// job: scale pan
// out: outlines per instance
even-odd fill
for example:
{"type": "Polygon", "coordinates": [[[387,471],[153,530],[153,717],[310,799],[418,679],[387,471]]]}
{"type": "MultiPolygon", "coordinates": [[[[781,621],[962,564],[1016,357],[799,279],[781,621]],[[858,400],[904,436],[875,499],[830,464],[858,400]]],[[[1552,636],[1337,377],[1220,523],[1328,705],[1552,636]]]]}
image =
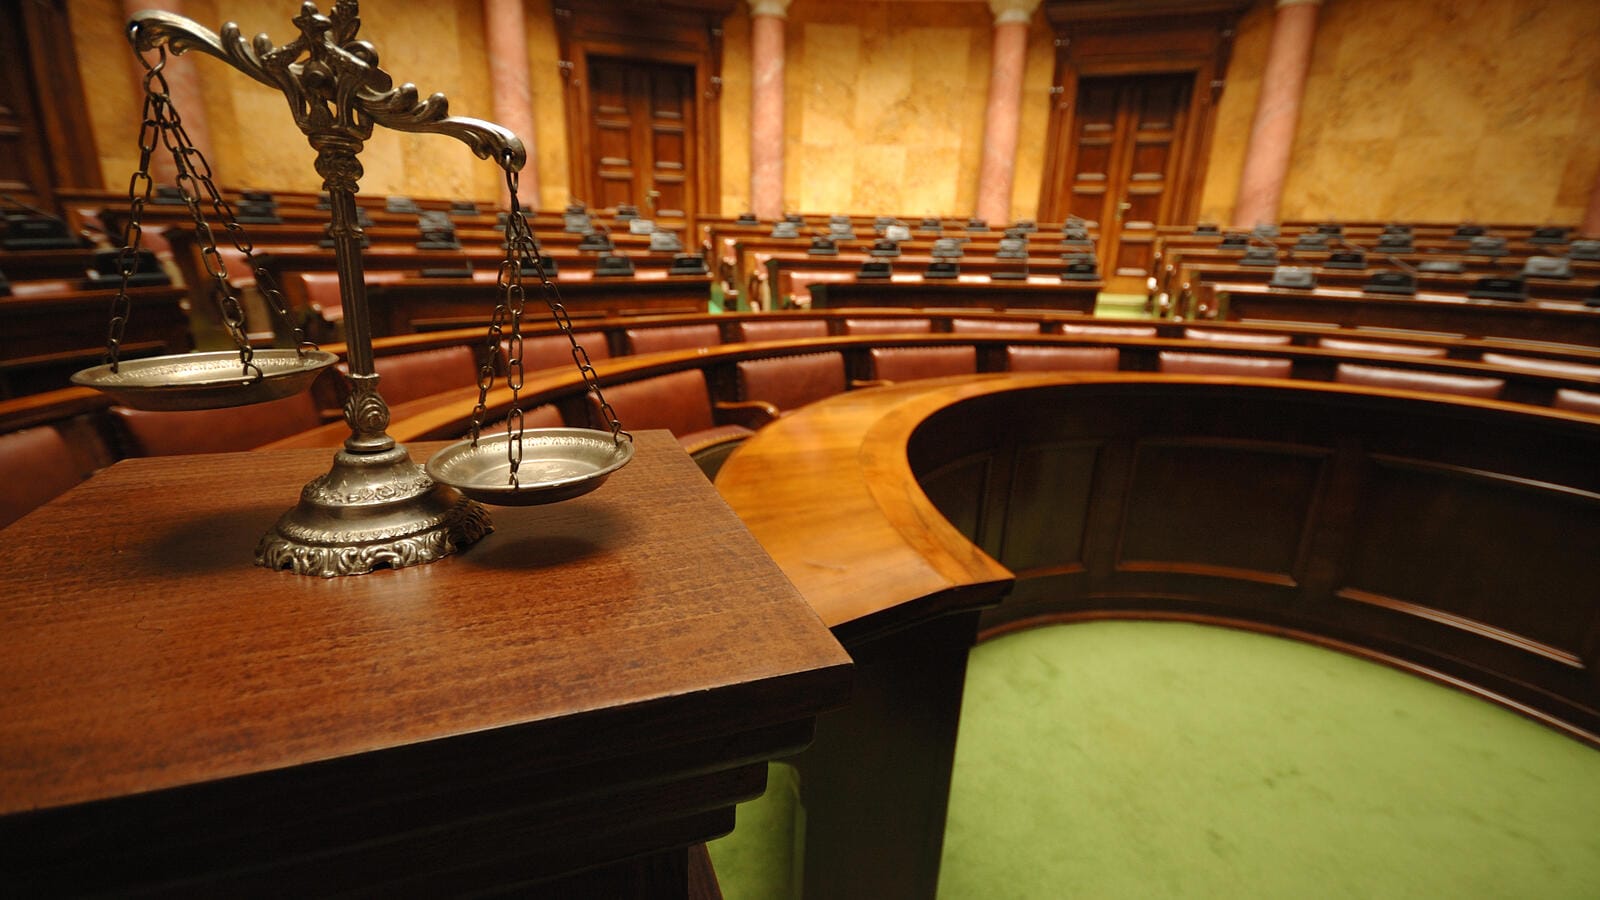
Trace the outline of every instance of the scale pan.
{"type": "Polygon", "coordinates": [[[616,441],[610,432],[584,428],[527,429],[522,436],[522,459],[518,469],[519,485],[510,485],[509,437],[506,433],[481,434],[476,448],[466,439],[439,450],[426,462],[425,471],[436,482],[456,488],[469,498],[491,505],[514,506],[546,504],[578,497],[595,489],[633,457],[633,444],[630,440],[616,441]]]}
{"type": "Polygon", "coordinates": [[[127,407],[156,411],[184,411],[240,406],[285,398],[308,388],[322,370],[337,362],[337,355],[319,350],[301,353],[293,349],[255,350],[252,361],[261,371],[261,376],[245,375],[237,351],[225,351],[171,355],[120,362],[119,372],[113,373],[109,364],[78,371],[70,380],[75,384],[97,389],[127,407]]]}

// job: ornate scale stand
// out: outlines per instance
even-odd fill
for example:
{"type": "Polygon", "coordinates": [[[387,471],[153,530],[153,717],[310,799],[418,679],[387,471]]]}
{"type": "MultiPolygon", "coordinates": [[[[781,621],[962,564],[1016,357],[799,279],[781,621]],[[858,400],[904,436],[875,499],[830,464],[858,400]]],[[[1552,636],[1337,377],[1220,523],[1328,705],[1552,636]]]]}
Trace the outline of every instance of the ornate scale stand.
{"type": "Polygon", "coordinates": [[[509,505],[556,502],[592,491],[632,457],[632,441],[602,396],[591,364],[547,275],[517,196],[517,175],[527,158],[518,136],[492,122],[449,116],[443,94],[419,101],[415,85],[394,86],[371,44],[354,39],[359,26],[357,0],[336,0],[326,17],[309,1],[294,20],[301,37],[278,47],[263,33],[247,43],[238,27],[229,22],[220,36],[189,19],[159,11],[140,12],[128,24],[128,38],[148,68],[140,168],[130,183],[131,220],[123,254],[123,287],[113,305],[106,365],[75,374],[74,382],[101,389],[129,407],[169,410],[202,409],[263,402],[304,390],[336,357],[307,344],[297,327],[295,350],[252,350],[244,336],[243,319],[200,205],[207,198],[240,252],[248,259],[276,315],[289,320],[281,298],[211,179],[210,167],[189,140],[167,98],[161,70],[168,52],[201,51],[284,93],[298,125],[318,154],[315,164],[331,200],[334,249],[345,317],[351,390],[343,412],[351,430],[330,471],[305,485],[298,505],[287,512],[257,546],[257,565],[328,577],[433,562],[480,539],[493,528],[482,502],[509,505]],[[355,198],[362,169],[357,155],[377,124],[403,131],[443,133],[504,168],[511,197],[506,256],[500,271],[501,298],[492,319],[470,439],[440,450],[423,470],[387,432],[390,411],[377,390],[355,198]],[[150,194],[149,159],[159,140],[172,153],[224,319],[239,352],[190,354],[120,363],[117,350],[130,307],[126,287],[140,240],[139,213],[150,194]],[[520,406],[524,259],[534,264],[552,314],[572,344],[573,358],[609,420],[610,433],[578,428],[523,430],[520,406]],[[512,398],[504,435],[479,435],[499,359],[504,359],[512,398]],[[154,66],[143,54],[157,52],[154,66]]]}

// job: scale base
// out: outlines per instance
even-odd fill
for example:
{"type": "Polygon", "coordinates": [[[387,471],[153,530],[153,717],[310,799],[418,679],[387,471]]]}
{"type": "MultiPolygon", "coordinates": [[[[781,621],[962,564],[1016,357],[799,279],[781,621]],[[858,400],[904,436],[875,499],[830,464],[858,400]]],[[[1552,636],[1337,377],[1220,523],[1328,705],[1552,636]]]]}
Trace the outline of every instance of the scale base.
{"type": "Polygon", "coordinates": [[[272,530],[261,538],[256,554],[257,566],[325,577],[366,574],[380,568],[397,568],[431,563],[468,546],[493,530],[487,510],[455,489],[433,482],[399,445],[378,453],[337,452],[332,469],[304,486],[299,504],[282,516],[272,530]]]}

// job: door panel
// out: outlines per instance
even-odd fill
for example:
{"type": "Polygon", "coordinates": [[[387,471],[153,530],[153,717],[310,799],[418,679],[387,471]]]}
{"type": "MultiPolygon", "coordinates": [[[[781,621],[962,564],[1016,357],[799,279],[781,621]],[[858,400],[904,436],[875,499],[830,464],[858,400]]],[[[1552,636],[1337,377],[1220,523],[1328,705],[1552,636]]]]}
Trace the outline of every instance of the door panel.
{"type": "Polygon", "coordinates": [[[1109,291],[1142,292],[1151,262],[1155,227],[1172,222],[1174,204],[1169,187],[1175,178],[1180,138],[1185,132],[1193,75],[1083,77],[1078,84],[1074,144],[1068,157],[1072,164],[1071,195],[1066,207],[1072,215],[1099,222],[1099,263],[1109,291]]]}
{"type": "Polygon", "coordinates": [[[594,203],[604,208],[633,203],[647,217],[672,220],[688,218],[692,212],[695,76],[693,67],[593,56],[588,59],[591,119],[591,140],[596,159],[591,190],[594,203]]]}

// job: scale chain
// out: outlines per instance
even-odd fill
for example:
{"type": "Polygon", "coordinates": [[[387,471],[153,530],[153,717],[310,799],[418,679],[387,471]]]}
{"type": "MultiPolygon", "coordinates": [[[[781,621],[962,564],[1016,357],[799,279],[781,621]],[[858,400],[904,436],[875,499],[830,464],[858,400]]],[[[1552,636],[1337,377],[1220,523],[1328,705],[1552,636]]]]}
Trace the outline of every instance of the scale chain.
{"type": "Polygon", "coordinates": [[[478,446],[483,417],[487,414],[487,395],[493,385],[496,362],[504,355],[507,385],[513,394],[507,420],[509,479],[512,488],[518,487],[517,473],[521,462],[524,431],[520,394],[524,382],[523,343],[520,326],[525,307],[525,292],[521,280],[525,258],[531,258],[539,278],[544,298],[561,330],[571,345],[573,357],[585,381],[587,391],[594,395],[609,426],[614,443],[620,444],[623,436],[632,441],[632,435],[623,430],[615,411],[603,395],[594,369],[587,353],[574,335],[571,321],[555,287],[542,263],[539,250],[518,197],[519,175],[507,157],[501,161],[506,173],[510,204],[506,222],[506,254],[498,274],[498,300],[490,322],[485,360],[478,372],[479,397],[472,413],[470,436],[472,447],[478,446]],[[508,319],[512,330],[509,339],[503,340],[508,319]]]}
{"type": "Polygon", "coordinates": [[[131,311],[131,299],[128,294],[129,282],[136,268],[142,237],[141,216],[153,190],[153,181],[149,173],[151,157],[159,143],[162,129],[159,108],[170,101],[167,84],[163,72],[167,56],[165,47],[160,47],[157,61],[153,66],[142,54],[138,57],[147,70],[144,80],[145,98],[139,139],[140,157],[138,168],[130,179],[128,191],[130,214],[118,259],[121,280],[117,294],[114,298],[108,328],[106,359],[113,373],[119,372],[120,348],[131,311]]]}
{"type": "Polygon", "coordinates": [[[201,262],[213,281],[213,295],[223,316],[223,324],[239,350],[241,364],[246,374],[253,371],[257,379],[264,377],[264,373],[253,361],[253,350],[246,335],[243,311],[227,276],[227,271],[217,247],[213,229],[201,210],[199,182],[193,157],[203,158],[190,140],[179,116],[169,101],[158,105],[158,120],[163,119],[163,141],[172,155],[177,169],[176,182],[195,226],[197,237],[201,244],[201,262]]]}

